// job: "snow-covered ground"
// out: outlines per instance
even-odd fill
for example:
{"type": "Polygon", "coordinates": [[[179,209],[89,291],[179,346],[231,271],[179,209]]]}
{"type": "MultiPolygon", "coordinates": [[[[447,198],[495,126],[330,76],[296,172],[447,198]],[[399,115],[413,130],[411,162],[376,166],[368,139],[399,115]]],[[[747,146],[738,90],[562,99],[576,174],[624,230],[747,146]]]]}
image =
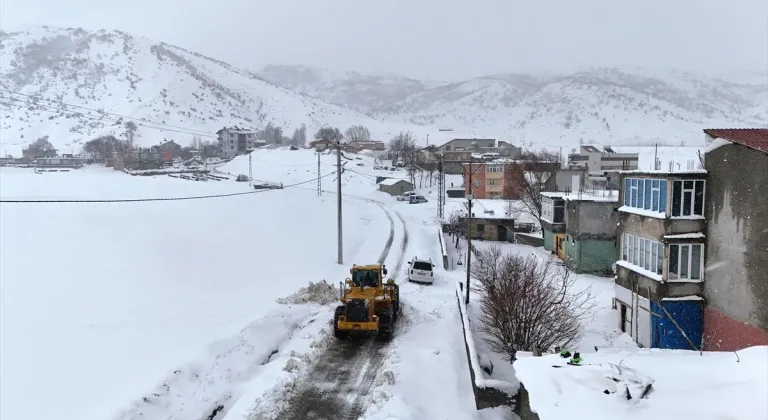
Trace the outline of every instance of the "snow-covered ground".
{"type": "MultiPolygon", "coordinates": [[[[0,204],[1,290],[1,412],[1,418],[104,420],[163,383],[167,373],[193,360],[214,367],[212,361],[231,353],[238,343],[253,342],[252,331],[257,328],[255,343],[271,350],[276,344],[261,327],[248,324],[283,309],[274,301],[311,282],[325,279],[334,284],[345,276],[349,267],[336,265],[335,198],[296,188],[216,199],[128,203],[70,203],[0,204]]],[[[3,168],[0,174],[0,193],[3,199],[19,198],[80,199],[164,198],[249,191],[246,182],[193,182],[165,177],[133,177],[107,169],[91,168],[63,173],[36,174],[30,169],[3,168]]],[[[345,250],[347,261],[376,261],[389,235],[389,222],[381,208],[361,200],[345,199],[345,250]]],[[[286,320],[272,321],[261,319],[268,329],[285,332],[307,320],[313,310],[293,312],[286,320]]],[[[201,386],[190,399],[219,399],[218,390],[201,386]]],[[[274,180],[288,184],[302,175],[275,171],[274,180]]],[[[244,349],[251,362],[259,357],[244,349]]],[[[313,172],[299,180],[313,179],[313,172]]]]}
{"type": "MultiPolygon", "coordinates": [[[[322,197],[316,197],[317,157],[312,151],[258,150],[251,157],[254,179],[285,184],[286,189],[212,199],[126,203],[74,203],[0,204],[0,351],[3,357],[0,366],[1,419],[119,420],[199,420],[216,413],[216,420],[274,419],[298,391],[319,359],[335,341],[330,333],[337,283],[347,276],[350,264],[377,262],[390,238],[393,245],[384,261],[401,287],[404,316],[372,384],[364,419],[510,419],[507,410],[475,410],[454,287],[465,275],[463,271],[442,269],[435,200],[414,206],[378,191],[372,159],[350,155],[343,181],[345,265],[336,264],[334,155],[321,155],[322,197]],[[437,282],[428,286],[407,283],[406,263],[414,254],[435,261],[437,282]]],[[[37,175],[31,169],[5,168],[0,170],[1,199],[102,199],[163,198],[251,192],[247,183],[186,181],[165,176],[133,177],[100,167],[37,175]]],[[[667,387],[669,401],[653,405],[655,410],[670,406],[673,396],[694,405],[699,395],[750,384],[755,410],[765,390],[752,382],[766,367],[749,361],[760,355],[739,354],[754,376],[717,376],[732,383],[691,380],[698,370],[684,367],[679,380],[669,374],[681,361],[663,353],[649,352],[647,361],[627,359],[627,365],[655,379],[656,395],[630,408],[636,418],[667,418],[660,414],[647,417],[642,410],[667,387]]],[[[586,396],[604,370],[587,373],[583,381],[567,368],[535,371],[545,358],[521,358],[515,365],[540,414],[569,419],[566,408],[578,403],[569,394],[586,396]],[[530,380],[531,371],[545,381],[530,380]]],[[[579,275],[578,287],[591,287],[599,306],[588,324],[579,349],[588,364],[644,355],[643,350],[617,351],[632,345],[610,325],[610,279],[579,275]]],[[[627,404],[595,391],[612,402],[590,404],[582,419],[617,413],[627,404]]],[[[217,169],[234,174],[248,173],[248,157],[240,157],[217,169]]],[[[532,252],[546,258],[542,250],[506,243],[509,252],[532,252]]],[[[494,356],[495,374],[514,373],[498,355],[494,356]]],[[[427,186],[418,192],[429,197],[437,188],[427,186]]]]}
{"type": "Polygon", "coordinates": [[[768,416],[768,346],[748,348],[737,352],[705,352],[702,356],[698,352],[652,349],[608,349],[583,356],[585,366],[553,368],[552,365],[564,365],[564,360],[557,355],[523,358],[514,364],[518,375],[529,391],[531,408],[537,412],[541,420],[564,419],[584,419],[603,420],[626,419],[681,420],[765,420],[768,416]],[[650,383],[651,387],[646,398],[641,398],[643,387],[650,383]],[[627,400],[627,388],[632,398],[627,400]]]}
{"type": "MultiPolygon", "coordinates": [[[[281,301],[309,283],[325,280],[332,286],[348,275],[349,264],[377,261],[394,225],[392,250],[385,261],[401,287],[405,310],[400,329],[378,375],[367,419],[456,418],[495,418],[501,411],[475,412],[453,292],[455,279],[441,269],[436,220],[436,200],[413,206],[380,192],[370,174],[349,171],[344,174],[345,265],[336,265],[335,183],[333,174],[323,179],[324,196],[316,197],[317,156],[311,151],[263,150],[252,155],[254,179],[291,184],[311,180],[305,184],[268,192],[199,200],[122,203],[2,203],[0,207],[2,344],[2,418],[85,420],[124,419],[199,419],[218,411],[227,420],[244,419],[256,412],[273,417],[330,343],[330,322],[335,304],[325,301],[331,291],[281,301]],[[405,263],[395,272],[406,230],[408,234],[406,260],[415,254],[431,257],[438,266],[438,280],[432,287],[405,283],[405,263]],[[439,391],[448,403],[434,399],[435,378],[450,386],[439,391]]],[[[35,174],[31,169],[3,168],[0,177],[1,199],[122,199],[179,197],[250,192],[247,183],[186,181],[165,176],[129,176],[105,168],[92,167],[66,172],[35,174]]],[[[248,173],[248,157],[240,157],[218,169],[235,174],[248,173]]],[[[322,155],[321,174],[334,172],[335,156],[322,155]]],[[[372,167],[373,159],[366,158],[348,163],[372,167]]]]}
{"type": "MultiPolygon", "coordinates": [[[[492,351],[475,325],[475,343],[479,354],[494,364],[493,378],[503,380],[515,378],[522,381],[529,393],[531,408],[544,420],[570,418],[603,420],[614,419],[723,419],[764,420],[768,418],[768,347],[757,347],[735,352],[699,352],[639,348],[628,336],[615,328],[615,314],[611,308],[613,285],[612,279],[576,274],[575,290],[590,289],[596,304],[591,316],[584,322],[584,330],[580,342],[572,351],[580,351],[584,366],[575,367],[564,364],[567,360],[555,355],[532,357],[530,353],[520,352],[514,367],[501,355],[492,351]],[[641,399],[644,390],[650,392],[641,399]]],[[[542,248],[474,240],[473,245],[481,250],[497,244],[506,253],[537,255],[542,260],[553,257],[542,248]]],[[[478,305],[469,305],[470,318],[479,319],[478,305]]],[[[471,301],[478,302],[480,297],[473,293],[471,301]]]]}

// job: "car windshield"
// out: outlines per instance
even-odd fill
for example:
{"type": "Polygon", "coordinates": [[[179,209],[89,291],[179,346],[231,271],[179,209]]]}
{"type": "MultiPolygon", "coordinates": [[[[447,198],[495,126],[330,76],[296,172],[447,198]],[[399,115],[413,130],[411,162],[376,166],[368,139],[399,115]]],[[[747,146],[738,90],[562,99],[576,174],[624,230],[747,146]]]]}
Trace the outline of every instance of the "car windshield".
{"type": "Polygon", "coordinates": [[[353,286],[358,287],[373,287],[377,286],[378,280],[378,272],[375,270],[359,270],[354,272],[352,278],[352,282],[353,286]]]}
{"type": "Polygon", "coordinates": [[[432,266],[430,263],[418,261],[413,263],[413,269],[430,271],[432,270],[432,266]]]}

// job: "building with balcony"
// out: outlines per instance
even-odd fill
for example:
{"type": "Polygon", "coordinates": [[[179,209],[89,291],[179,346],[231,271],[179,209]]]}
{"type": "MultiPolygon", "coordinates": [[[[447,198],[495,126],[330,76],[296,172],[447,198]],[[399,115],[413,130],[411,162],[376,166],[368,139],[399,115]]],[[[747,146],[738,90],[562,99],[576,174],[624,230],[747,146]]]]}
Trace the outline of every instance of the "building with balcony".
{"type": "Polygon", "coordinates": [[[257,138],[258,134],[255,130],[243,129],[236,127],[231,128],[223,128],[217,131],[218,139],[218,143],[221,150],[221,157],[225,159],[232,158],[238,155],[245,154],[261,146],[266,145],[266,141],[257,138]]]}
{"type": "Polygon", "coordinates": [[[617,237],[620,242],[616,265],[614,306],[617,326],[632,337],[640,346],[676,349],[699,349],[702,337],[703,311],[704,259],[706,252],[706,219],[705,193],[708,173],[702,169],[683,172],[661,172],[625,171],[621,172],[617,237]]]}

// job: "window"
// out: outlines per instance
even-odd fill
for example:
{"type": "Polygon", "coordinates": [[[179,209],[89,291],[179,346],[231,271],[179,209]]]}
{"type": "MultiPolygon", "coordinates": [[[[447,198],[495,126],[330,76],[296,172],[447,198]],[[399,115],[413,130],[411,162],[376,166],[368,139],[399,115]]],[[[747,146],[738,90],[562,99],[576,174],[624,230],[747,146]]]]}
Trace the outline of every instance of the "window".
{"type": "Polygon", "coordinates": [[[621,246],[622,252],[622,260],[656,274],[662,275],[664,246],[660,243],[633,235],[625,233],[622,236],[622,242],[621,246]]]}
{"type": "Polygon", "coordinates": [[[503,172],[503,165],[485,165],[485,171],[487,172],[491,172],[496,173],[503,172]]]}
{"type": "Polygon", "coordinates": [[[671,217],[703,216],[705,180],[675,180],[673,183],[673,191],[671,217]]]}
{"type": "Polygon", "coordinates": [[[542,197],[542,219],[543,219],[551,223],[564,223],[565,207],[565,203],[563,199],[557,199],[549,197],[542,197]]]}
{"type": "Polygon", "coordinates": [[[671,244],[669,247],[669,271],[668,276],[669,280],[692,280],[696,281],[702,279],[703,244],[671,244]]]}
{"type": "Polygon", "coordinates": [[[485,225],[483,224],[477,224],[476,227],[477,232],[479,233],[483,233],[485,225]]]}
{"type": "Polygon", "coordinates": [[[551,198],[547,197],[542,197],[542,219],[551,222],[553,221],[554,206],[554,202],[551,198]]]}
{"type": "Polygon", "coordinates": [[[497,180],[487,180],[487,184],[492,187],[497,185],[497,180]]]}
{"type": "Polygon", "coordinates": [[[624,206],[662,213],[666,212],[666,201],[667,181],[658,179],[625,178],[624,185],[624,206]]]}
{"type": "Polygon", "coordinates": [[[427,262],[419,261],[415,261],[412,266],[414,270],[431,271],[432,271],[432,264],[431,264],[427,262]]]}
{"type": "Polygon", "coordinates": [[[480,185],[480,181],[478,180],[474,180],[473,183],[475,187],[479,187],[480,185]]]}

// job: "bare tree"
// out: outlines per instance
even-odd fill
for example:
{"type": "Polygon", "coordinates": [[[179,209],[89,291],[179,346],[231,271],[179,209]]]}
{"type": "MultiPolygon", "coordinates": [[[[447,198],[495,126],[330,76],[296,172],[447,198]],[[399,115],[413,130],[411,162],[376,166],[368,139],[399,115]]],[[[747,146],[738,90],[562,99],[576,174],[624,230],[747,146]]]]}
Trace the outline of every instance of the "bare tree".
{"type": "Polygon", "coordinates": [[[49,136],[44,136],[39,138],[35,141],[30,144],[22,150],[22,155],[26,158],[31,159],[55,157],[57,156],[57,149],[53,146],[49,140],[49,136]]]}
{"type": "Polygon", "coordinates": [[[324,127],[315,132],[314,138],[318,140],[328,140],[332,142],[337,143],[341,142],[344,138],[343,134],[342,134],[338,128],[334,127],[324,127]]]}
{"type": "Polygon", "coordinates": [[[389,141],[389,149],[393,162],[398,161],[405,161],[416,148],[414,136],[409,132],[400,132],[389,141]]]}
{"type": "Polygon", "coordinates": [[[466,217],[464,219],[465,214],[458,210],[454,210],[449,216],[448,220],[447,233],[453,237],[455,244],[456,249],[460,249],[459,248],[460,239],[466,235],[467,221],[466,217]]]}
{"type": "Polygon", "coordinates": [[[291,144],[298,146],[304,146],[306,143],[306,125],[302,124],[300,128],[294,130],[293,134],[291,138],[291,144]]]}
{"type": "Polygon", "coordinates": [[[128,142],[128,149],[131,150],[133,149],[135,139],[137,135],[137,130],[138,128],[135,122],[129,121],[125,123],[126,132],[125,130],[125,135],[128,142]]]}
{"type": "Polygon", "coordinates": [[[481,298],[480,309],[479,330],[485,333],[489,344],[493,350],[507,355],[511,361],[516,360],[516,351],[532,351],[533,347],[545,349],[557,345],[568,347],[577,343],[583,330],[582,323],[589,316],[596,305],[590,288],[579,290],[575,288],[575,279],[563,265],[551,259],[542,261],[534,254],[529,255],[503,254],[500,247],[494,246],[486,250],[473,250],[475,257],[471,270],[473,277],[477,279],[475,289],[481,298]]]}
{"type": "Polygon", "coordinates": [[[359,125],[354,125],[345,130],[345,137],[348,141],[352,142],[357,141],[371,141],[371,134],[369,130],[365,126],[359,125]]]}
{"type": "Polygon", "coordinates": [[[510,183],[505,188],[509,190],[504,194],[507,196],[515,196],[519,197],[523,204],[525,212],[530,214],[540,220],[542,209],[542,197],[541,193],[545,191],[547,183],[556,176],[556,173],[560,166],[559,155],[543,150],[538,152],[530,151],[524,151],[520,159],[522,163],[514,165],[511,171],[511,178],[510,183]]]}

